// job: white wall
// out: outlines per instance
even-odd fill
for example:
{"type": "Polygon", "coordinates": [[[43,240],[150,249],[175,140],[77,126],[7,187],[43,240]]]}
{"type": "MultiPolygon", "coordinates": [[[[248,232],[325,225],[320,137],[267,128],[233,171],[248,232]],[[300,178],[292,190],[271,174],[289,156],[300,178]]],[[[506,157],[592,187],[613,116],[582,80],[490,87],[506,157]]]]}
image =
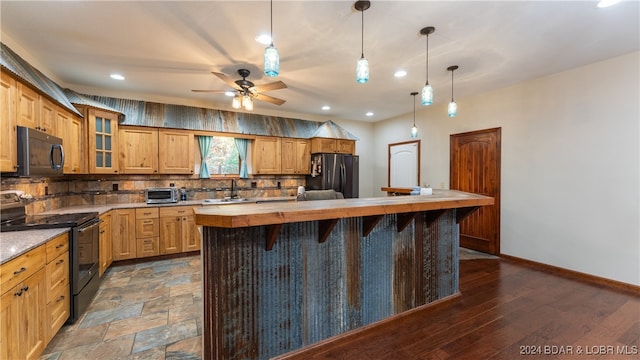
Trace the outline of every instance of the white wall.
{"type": "MultiPolygon", "coordinates": [[[[502,126],[501,253],[640,286],[640,84],[640,53],[636,52],[495,91],[467,98],[457,99],[459,114],[455,119],[446,116],[446,103],[420,110],[415,117],[422,142],[421,179],[435,187],[448,187],[449,167],[449,134],[502,126]]],[[[412,113],[377,123],[374,127],[375,159],[374,187],[380,197],[379,187],[386,185],[387,173],[386,144],[409,139],[412,113]]]]}

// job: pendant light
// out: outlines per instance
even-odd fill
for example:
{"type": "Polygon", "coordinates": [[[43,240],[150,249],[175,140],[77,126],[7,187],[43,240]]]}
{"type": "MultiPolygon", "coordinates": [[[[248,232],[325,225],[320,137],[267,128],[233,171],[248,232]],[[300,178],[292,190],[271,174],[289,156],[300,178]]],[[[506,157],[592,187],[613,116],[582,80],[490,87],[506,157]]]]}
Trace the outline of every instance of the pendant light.
{"type": "Polygon", "coordinates": [[[451,71],[451,101],[448,105],[448,116],[451,117],[455,117],[457,114],[457,105],[454,100],[453,91],[453,72],[459,68],[457,65],[452,65],[447,68],[448,71],[451,71]]]}
{"type": "Polygon", "coordinates": [[[435,31],[435,28],[430,26],[431,27],[425,27],[420,30],[420,34],[426,36],[426,81],[425,85],[422,89],[421,94],[421,103],[424,107],[432,104],[434,95],[432,86],[429,84],[428,77],[428,52],[429,48],[428,43],[428,39],[429,35],[435,31]]]}
{"type": "Polygon", "coordinates": [[[273,0],[271,0],[270,3],[271,28],[270,30],[271,42],[269,46],[265,48],[264,57],[264,74],[270,77],[274,77],[278,76],[279,72],[279,55],[278,50],[274,47],[273,40],[273,0]]]}
{"type": "Polygon", "coordinates": [[[416,111],[415,106],[416,102],[415,98],[417,94],[418,96],[418,92],[412,92],[409,94],[413,96],[413,125],[411,129],[411,137],[413,138],[417,138],[418,134],[418,130],[415,123],[415,119],[416,111]]]}
{"type": "Polygon", "coordinates": [[[363,48],[364,28],[364,11],[370,8],[370,1],[356,1],[354,6],[356,10],[361,11],[361,58],[357,61],[356,74],[356,81],[359,83],[366,83],[369,79],[369,65],[367,60],[364,56],[363,48]]]}

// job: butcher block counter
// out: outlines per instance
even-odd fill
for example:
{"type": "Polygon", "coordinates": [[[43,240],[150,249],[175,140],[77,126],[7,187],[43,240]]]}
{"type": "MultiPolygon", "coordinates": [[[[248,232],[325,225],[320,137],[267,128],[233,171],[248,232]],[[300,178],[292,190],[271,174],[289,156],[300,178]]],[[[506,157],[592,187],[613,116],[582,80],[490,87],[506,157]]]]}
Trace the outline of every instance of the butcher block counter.
{"type": "Polygon", "coordinates": [[[458,295],[458,268],[459,222],[478,207],[494,204],[494,198],[451,190],[435,190],[432,195],[212,206],[196,208],[196,223],[203,226],[202,252],[204,321],[203,326],[203,359],[268,359],[400,314],[406,311],[458,295]]]}

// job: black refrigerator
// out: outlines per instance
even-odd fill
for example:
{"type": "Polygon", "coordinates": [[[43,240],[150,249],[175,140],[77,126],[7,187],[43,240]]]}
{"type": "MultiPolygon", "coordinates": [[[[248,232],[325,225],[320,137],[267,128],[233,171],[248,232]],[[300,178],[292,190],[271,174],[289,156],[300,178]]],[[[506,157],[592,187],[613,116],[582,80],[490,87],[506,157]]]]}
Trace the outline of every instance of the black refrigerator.
{"type": "Polygon", "coordinates": [[[359,157],[354,155],[317,153],[311,155],[311,175],[306,176],[306,189],[311,190],[322,190],[333,189],[343,194],[345,198],[359,198],[359,157]]]}

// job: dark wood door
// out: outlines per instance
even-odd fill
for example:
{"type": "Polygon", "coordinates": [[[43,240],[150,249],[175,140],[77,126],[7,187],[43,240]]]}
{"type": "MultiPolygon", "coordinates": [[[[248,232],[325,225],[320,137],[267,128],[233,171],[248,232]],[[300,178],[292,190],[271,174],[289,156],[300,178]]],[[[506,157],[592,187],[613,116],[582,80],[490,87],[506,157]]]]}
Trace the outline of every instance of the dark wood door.
{"type": "Polygon", "coordinates": [[[500,180],[501,146],[501,128],[490,129],[450,135],[450,188],[463,191],[494,197],[495,205],[482,207],[473,212],[460,223],[460,246],[496,255],[500,253],[500,180]]]}

